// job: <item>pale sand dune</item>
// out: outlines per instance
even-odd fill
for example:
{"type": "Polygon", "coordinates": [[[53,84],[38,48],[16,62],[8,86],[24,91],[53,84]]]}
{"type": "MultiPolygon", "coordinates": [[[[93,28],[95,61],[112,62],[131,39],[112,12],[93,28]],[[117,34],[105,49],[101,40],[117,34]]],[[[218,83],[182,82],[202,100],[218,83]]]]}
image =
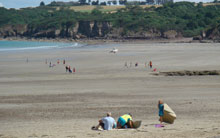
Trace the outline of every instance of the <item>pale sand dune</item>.
{"type": "Polygon", "coordinates": [[[123,138],[168,138],[172,137],[189,138],[220,138],[220,76],[178,76],[172,77],[151,75],[152,70],[144,67],[145,62],[153,61],[153,66],[159,71],[206,70],[220,70],[220,44],[201,44],[191,43],[158,44],[154,43],[152,44],[118,44],[92,47],[94,48],[87,47],[76,49],[66,49],[30,52],[30,51],[20,52],[0,52],[0,138],[60,138],[109,137],[114,138],[118,137],[123,138]],[[129,112],[133,114],[134,120],[143,120],[142,126],[136,130],[91,131],[91,126],[96,125],[98,120],[109,111],[112,112],[114,118],[116,119],[121,115],[129,112]],[[176,112],[177,116],[175,123],[171,125],[167,124],[164,128],[155,128],[154,125],[158,123],[157,106],[158,99],[163,99],[176,112]],[[45,63],[45,59],[55,64],[58,58],[62,64],[62,59],[66,59],[67,64],[76,67],[76,74],[71,74],[65,73],[64,65],[60,64],[51,69],[45,63]],[[120,51],[116,54],[110,54],[109,51],[116,46],[120,51]],[[126,61],[133,64],[133,68],[125,68],[124,65],[126,61]],[[134,67],[135,62],[139,62],[139,67],[134,67]],[[25,63],[28,56],[29,62],[25,63]]]}

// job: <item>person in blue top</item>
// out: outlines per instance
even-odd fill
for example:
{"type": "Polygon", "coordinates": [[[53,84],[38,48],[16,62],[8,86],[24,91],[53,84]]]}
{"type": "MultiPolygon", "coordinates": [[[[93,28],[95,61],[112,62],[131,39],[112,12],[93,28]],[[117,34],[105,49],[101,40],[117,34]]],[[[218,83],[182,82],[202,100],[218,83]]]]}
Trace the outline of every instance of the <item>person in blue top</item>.
{"type": "Polygon", "coordinates": [[[117,127],[118,129],[125,128],[133,128],[133,125],[132,116],[129,112],[128,114],[125,114],[121,116],[118,118],[117,127]]]}
{"type": "Polygon", "coordinates": [[[159,119],[161,125],[163,121],[164,112],[164,108],[163,101],[161,100],[158,101],[158,102],[159,116],[160,118],[159,119]]]}
{"type": "Polygon", "coordinates": [[[101,129],[106,130],[110,130],[114,128],[116,128],[116,120],[115,122],[114,118],[111,117],[111,112],[108,112],[106,117],[104,117],[100,120],[99,121],[99,125],[95,127],[92,127],[92,129],[99,130],[101,126],[101,129]]]}

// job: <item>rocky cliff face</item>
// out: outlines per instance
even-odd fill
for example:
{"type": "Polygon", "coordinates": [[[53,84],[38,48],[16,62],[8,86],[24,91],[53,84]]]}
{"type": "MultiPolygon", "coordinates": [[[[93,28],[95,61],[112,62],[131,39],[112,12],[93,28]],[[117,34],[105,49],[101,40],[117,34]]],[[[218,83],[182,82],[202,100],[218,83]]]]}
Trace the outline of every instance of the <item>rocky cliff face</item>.
{"type": "Polygon", "coordinates": [[[45,38],[70,38],[74,39],[91,38],[112,39],[151,39],[164,38],[171,39],[182,36],[180,34],[173,30],[163,32],[156,30],[152,29],[147,31],[140,31],[136,32],[130,31],[125,33],[123,29],[124,28],[113,28],[111,23],[103,21],[104,22],[92,21],[81,21],[77,22],[73,25],[65,25],[63,26],[59,29],[49,29],[35,28],[29,25],[8,25],[1,28],[0,29],[0,37],[24,37],[45,38]]]}
{"type": "Polygon", "coordinates": [[[27,26],[28,25],[9,25],[5,26],[1,28],[0,29],[0,37],[4,37],[19,36],[24,36],[27,31],[28,31],[27,26]]]}
{"type": "Polygon", "coordinates": [[[220,42],[220,24],[210,29],[206,32],[206,38],[216,41],[220,42]]]}
{"type": "Polygon", "coordinates": [[[54,30],[56,29],[47,29],[47,30],[39,28],[34,28],[30,26],[26,25],[8,25],[0,28],[0,37],[25,37],[44,38],[57,38],[55,37],[70,38],[76,39],[83,38],[87,38],[104,37],[110,32],[112,28],[110,23],[108,22],[101,22],[93,21],[95,22],[85,21],[80,21],[74,24],[76,25],[74,27],[70,26],[72,27],[65,26],[60,29],[54,30]]]}

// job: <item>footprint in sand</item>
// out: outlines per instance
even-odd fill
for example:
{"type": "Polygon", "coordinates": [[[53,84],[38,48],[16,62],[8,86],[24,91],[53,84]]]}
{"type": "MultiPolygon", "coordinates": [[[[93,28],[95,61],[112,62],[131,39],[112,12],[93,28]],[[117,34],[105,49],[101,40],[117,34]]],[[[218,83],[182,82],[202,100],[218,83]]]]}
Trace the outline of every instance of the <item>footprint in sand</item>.
{"type": "Polygon", "coordinates": [[[137,132],[147,132],[149,131],[143,130],[137,130],[137,132]]]}
{"type": "Polygon", "coordinates": [[[49,138],[49,136],[47,135],[42,135],[41,138],[49,138]]]}
{"type": "Polygon", "coordinates": [[[39,137],[35,134],[31,134],[33,135],[28,136],[28,138],[37,138],[39,137]]]}
{"type": "Polygon", "coordinates": [[[16,138],[18,137],[7,135],[9,136],[7,136],[0,134],[0,138],[16,138]]]}
{"type": "Polygon", "coordinates": [[[178,129],[174,129],[170,128],[172,129],[162,129],[165,130],[173,130],[178,131],[178,129]]]}
{"type": "MultiPolygon", "coordinates": [[[[214,138],[220,138],[220,136],[213,136],[215,137],[211,137],[214,138]]],[[[220,134],[220,133],[219,132],[219,134],[220,134]]]]}
{"type": "Polygon", "coordinates": [[[77,136],[67,136],[67,138],[75,138],[77,136]]]}
{"type": "Polygon", "coordinates": [[[201,130],[205,128],[196,128],[194,129],[198,129],[201,130]]]}
{"type": "Polygon", "coordinates": [[[98,135],[94,134],[86,134],[90,137],[96,137],[98,135]]]}

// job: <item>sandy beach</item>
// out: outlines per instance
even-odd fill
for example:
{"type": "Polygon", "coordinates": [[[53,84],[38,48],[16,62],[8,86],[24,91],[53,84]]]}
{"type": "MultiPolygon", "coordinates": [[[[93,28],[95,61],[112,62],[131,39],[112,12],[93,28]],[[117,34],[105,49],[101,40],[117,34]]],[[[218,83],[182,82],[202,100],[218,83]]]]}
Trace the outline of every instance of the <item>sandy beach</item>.
{"type": "Polygon", "coordinates": [[[153,70],[145,66],[145,62],[153,61],[153,68],[157,68],[157,72],[166,71],[201,70],[220,70],[220,43],[142,43],[138,44],[130,43],[115,43],[111,44],[89,45],[84,47],[72,49],[68,48],[64,49],[40,50],[33,51],[3,52],[0,53],[0,138],[78,138],[95,137],[100,138],[109,137],[114,138],[118,137],[123,138],[214,138],[220,138],[220,75],[200,76],[158,76],[152,75],[153,70]],[[142,120],[142,124],[140,128],[136,129],[104,131],[97,131],[91,130],[91,127],[98,124],[98,120],[107,114],[107,112],[112,112],[112,116],[117,120],[118,117],[126,113],[131,113],[134,120],[142,120]],[[165,128],[155,128],[154,125],[159,123],[157,103],[160,98],[175,111],[177,118],[173,124],[165,124],[165,128]],[[64,69],[66,64],[76,68],[76,73],[68,74],[64,69]],[[114,47],[118,48],[119,52],[115,54],[108,52],[114,47]],[[49,68],[49,62],[57,65],[49,68]],[[67,60],[65,65],[62,64],[63,59],[67,60]],[[124,67],[126,61],[129,67],[124,67]],[[138,67],[133,66],[138,61],[138,67]],[[59,58],[60,64],[56,64],[59,58]],[[48,63],[44,64],[47,58],[48,63]],[[132,66],[130,68],[130,62],[132,62],[132,66]]]}

